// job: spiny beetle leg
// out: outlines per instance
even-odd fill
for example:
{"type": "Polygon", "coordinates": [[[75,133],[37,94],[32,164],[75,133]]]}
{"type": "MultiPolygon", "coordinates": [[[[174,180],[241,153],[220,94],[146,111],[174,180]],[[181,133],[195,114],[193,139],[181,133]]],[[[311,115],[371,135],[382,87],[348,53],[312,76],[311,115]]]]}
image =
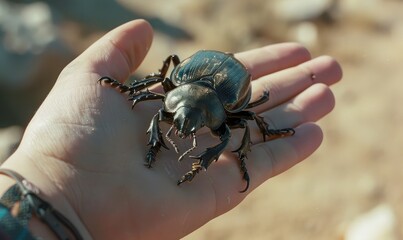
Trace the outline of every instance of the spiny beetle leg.
{"type": "Polygon", "coordinates": [[[178,180],[177,185],[179,185],[183,183],[184,182],[188,181],[188,182],[192,181],[194,177],[199,171],[203,169],[203,168],[200,163],[200,161],[199,161],[192,164],[192,170],[188,172],[184,175],[182,176],[180,180],[178,180]]]}
{"type": "Polygon", "coordinates": [[[193,163],[192,166],[192,170],[183,175],[177,184],[179,185],[185,181],[189,181],[190,182],[198,172],[202,169],[206,170],[213,161],[218,159],[222,151],[218,148],[226,148],[221,145],[227,145],[228,142],[221,142],[220,144],[216,146],[211,148],[207,148],[204,152],[197,156],[189,156],[189,157],[194,159],[198,159],[198,161],[193,163]]]}
{"type": "Polygon", "coordinates": [[[244,189],[238,192],[242,193],[246,192],[248,190],[250,183],[250,178],[248,173],[246,167],[244,159],[240,159],[241,163],[240,161],[241,170],[243,173],[243,178],[246,182],[246,185],[244,189]]]}
{"type": "Polygon", "coordinates": [[[245,160],[247,159],[247,154],[250,150],[251,141],[250,136],[250,129],[245,120],[241,119],[240,123],[238,126],[241,128],[245,128],[245,130],[241,145],[238,149],[233,151],[234,152],[238,153],[238,157],[240,162],[240,169],[243,174],[243,178],[246,182],[246,186],[241,192],[240,190],[241,193],[246,192],[249,187],[250,179],[246,166],[245,160]]]}
{"type": "Polygon", "coordinates": [[[150,149],[146,155],[146,160],[145,165],[149,168],[151,167],[156,158],[156,156],[161,147],[161,146],[167,149],[169,149],[168,148],[164,142],[159,125],[160,113],[161,112],[156,113],[153,118],[147,131],[147,134],[150,134],[148,145],[150,145],[150,149]]]}
{"type": "Polygon", "coordinates": [[[165,98],[165,95],[158,93],[153,92],[146,89],[145,91],[141,91],[134,94],[127,100],[132,101],[132,108],[139,102],[148,100],[163,99],[165,98]]]}
{"type": "Polygon", "coordinates": [[[123,93],[129,91],[131,95],[133,93],[134,89],[125,85],[114,79],[106,76],[102,76],[98,81],[101,85],[103,81],[104,82],[115,88],[118,88],[121,93],[123,93]]]}
{"type": "Polygon", "coordinates": [[[166,75],[169,68],[171,61],[173,64],[175,68],[180,62],[180,60],[178,56],[174,54],[169,56],[163,61],[163,64],[158,74],[160,76],[164,78],[165,78],[166,75]]]}
{"type": "Polygon", "coordinates": [[[256,115],[253,116],[260,130],[260,131],[263,135],[263,140],[266,141],[266,136],[270,137],[269,138],[268,140],[272,140],[278,138],[287,137],[285,136],[290,136],[294,135],[295,131],[293,128],[275,129],[269,129],[268,124],[265,122],[263,117],[256,115]]]}
{"type": "Polygon", "coordinates": [[[217,145],[212,147],[207,148],[206,151],[205,151],[197,156],[190,156],[190,158],[197,159],[198,159],[198,161],[192,164],[192,170],[188,172],[179,180],[177,184],[179,185],[184,182],[187,181],[191,181],[198,172],[202,169],[207,169],[211,163],[215,160],[217,160],[228,144],[230,137],[230,131],[229,127],[225,124],[223,124],[220,128],[215,131],[215,134],[219,135],[221,141],[222,142],[217,145]]]}
{"type": "Polygon", "coordinates": [[[134,80],[131,84],[130,82],[130,86],[125,85],[114,79],[106,76],[100,78],[98,81],[100,84],[104,82],[110,85],[115,88],[118,88],[120,92],[124,93],[125,92],[130,92],[129,95],[131,95],[135,94],[135,93],[155,84],[160,83],[164,86],[164,89],[168,87],[165,86],[173,87],[171,86],[173,85],[170,80],[159,76],[149,75],[144,78],[140,80],[134,80]]]}
{"type": "Polygon", "coordinates": [[[157,77],[163,79],[165,79],[167,73],[170,66],[171,61],[172,62],[175,68],[180,62],[180,60],[178,56],[176,55],[170,55],[164,60],[161,69],[159,69],[158,73],[152,73],[146,76],[145,79],[153,78],[157,77]]]}
{"type": "Polygon", "coordinates": [[[190,156],[190,158],[197,159],[198,159],[198,161],[193,163],[192,166],[192,170],[188,172],[179,180],[177,184],[179,185],[184,182],[187,181],[191,181],[198,172],[202,169],[206,170],[214,160],[217,160],[220,155],[225,147],[228,143],[228,139],[227,141],[222,142],[214,147],[208,148],[204,152],[197,156],[190,156]]]}
{"type": "Polygon", "coordinates": [[[147,76],[147,77],[139,81],[135,81],[130,84],[130,85],[133,90],[131,93],[132,95],[134,91],[135,92],[142,90],[152,85],[157,83],[161,83],[165,92],[167,92],[175,88],[175,86],[169,78],[164,78],[160,76],[147,76]]]}
{"type": "Polygon", "coordinates": [[[263,92],[263,94],[257,101],[250,103],[246,106],[246,109],[255,107],[256,106],[260,105],[268,101],[269,99],[269,93],[270,92],[267,91],[263,92]]]}
{"type": "Polygon", "coordinates": [[[170,91],[174,89],[175,88],[177,87],[172,83],[171,79],[167,78],[166,77],[162,83],[163,88],[165,93],[170,91]]]}
{"type": "Polygon", "coordinates": [[[136,80],[131,83],[130,86],[134,91],[135,92],[142,90],[148,87],[161,82],[165,79],[158,76],[153,77],[149,76],[147,76],[147,77],[141,80],[136,80]]]}
{"type": "Polygon", "coordinates": [[[148,168],[151,168],[153,163],[155,162],[156,156],[159,150],[160,150],[161,144],[159,143],[154,143],[156,144],[152,145],[146,155],[145,161],[144,165],[148,168]]]}

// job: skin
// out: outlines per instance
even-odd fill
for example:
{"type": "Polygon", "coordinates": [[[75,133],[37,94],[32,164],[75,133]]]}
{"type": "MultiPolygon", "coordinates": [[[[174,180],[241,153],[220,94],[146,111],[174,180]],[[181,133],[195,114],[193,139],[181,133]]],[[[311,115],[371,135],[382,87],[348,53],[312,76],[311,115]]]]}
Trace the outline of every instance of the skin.
{"type": "MultiPolygon", "coordinates": [[[[2,167],[15,170],[41,189],[40,195],[74,223],[85,239],[159,239],[162,235],[166,239],[178,239],[195,230],[210,220],[232,209],[257,187],[270,178],[292,167],[312,154],[321,144],[323,135],[319,126],[314,123],[329,113],[336,103],[329,86],[339,81],[342,76],[341,68],[333,58],[326,56],[311,59],[309,52],[299,44],[287,43],[272,45],[236,54],[237,58],[245,64],[253,76],[253,100],[258,98],[265,90],[270,90],[270,101],[253,109],[275,128],[295,127],[295,136],[264,142],[255,124],[250,124],[253,144],[246,163],[251,177],[251,185],[247,193],[239,194],[245,184],[242,180],[236,155],[230,152],[239,146],[243,131],[233,131],[230,146],[208,170],[201,173],[189,184],[176,185],[177,180],[188,170],[191,160],[185,158],[180,165],[177,161],[178,156],[173,149],[160,152],[152,170],[143,166],[147,137],[145,133],[152,117],[161,106],[161,101],[147,101],[137,105],[132,112],[129,102],[113,88],[98,85],[97,80],[102,76],[110,76],[122,82],[128,78],[140,64],[150,47],[152,39],[152,30],[149,24],[142,20],[136,20],[118,27],[105,35],[73,61],[62,71],[53,88],[29,124],[19,147],[2,167]]],[[[48,239],[54,238],[46,226],[34,219],[29,223],[33,232],[48,239]]],[[[197,136],[200,146],[211,145],[212,135],[206,131],[200,131],[197,136]]],[[[13,182],[9,177],[0,175],[0,192],[4,192],[13,182]]],[[[187,148],[178,143],[180,149],[187,148]]]]}

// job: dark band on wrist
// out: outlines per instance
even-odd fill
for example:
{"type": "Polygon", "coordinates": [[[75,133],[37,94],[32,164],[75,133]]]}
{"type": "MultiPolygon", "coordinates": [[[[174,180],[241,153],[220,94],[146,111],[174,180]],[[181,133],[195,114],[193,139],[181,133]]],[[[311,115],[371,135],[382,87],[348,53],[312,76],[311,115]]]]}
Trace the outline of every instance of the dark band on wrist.
{"type": "Polygon", "coordinates": [[[66,229],[71,232],[75,239],[81,240],[83,239],[76,227],[61,213],[52,207],[52,205],[38,196],[39,190],[31,183],[25,179],[20,174],[8,169],[0,169],[0,174],[4,174],[14,179],[17,182],[1,197],[0,202],[4,205],[11,209],[15,203],[19,202],[19,210],[16,218],[21,224],[26,226],[29,220],[33,214],[49,227],[50,229],[59,239],[68,240],[69,236],[66,231],[66,229]]]}

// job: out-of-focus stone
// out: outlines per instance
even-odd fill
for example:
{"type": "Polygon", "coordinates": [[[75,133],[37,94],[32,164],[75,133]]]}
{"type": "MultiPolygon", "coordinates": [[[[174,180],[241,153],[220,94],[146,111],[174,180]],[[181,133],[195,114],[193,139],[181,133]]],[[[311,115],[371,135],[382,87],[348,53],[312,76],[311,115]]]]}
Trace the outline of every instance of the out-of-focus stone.
{"type": "Polygon", "coordinates": [[[272,5],[273,11],[276,16],[280,19],[284,21],[291,22],[308,21],[316,18],[328,11],[332,9],[335,5],[335,0],[307,0],[303,1],[297,0],[276,0],[272,5]]]}
{"type": "Polygon", "coordinates": [[[52,22],[51,10],[46,4],[39,2],[21,5],[12,4],[6,5],[6,3],[1,3],[1,7],[7,7],[9,11],[0,11],[0,22],[4,35],[3,44],[8,51],[23,54],[28,52],[35,53],[42,52],[44,48],[56,38],[56,32],[55,27],[52,22]]]}
{"type": "Polygon", "coordinates": [[[304,45],[309,48],[314,48],[318,43],[318,29],[316,25],[314,23],[310,22],[302,22],[293,27],[292,36],[291,35],[292,40],[296,41],[303,44],[304,45]]]}
{"type": "Polygon", "coordinates": [[[45,50],[57,39],[57,31],[52,20],[51,10],[47,4],[41,2],[37,2],[26,4],[18,4],[0,0],[0,67],[0,75],[1,85],[14,88],[25,86],[31,74],[36,70],[38,59],[45,50]]]}
{"type": "Polygon", "coordinates": [[[15,150],[21,140],[23,134],[23,130],[21,127],[17,126],[11,126],[11,127],[0,129],[0,164],[4,162],[15,150]]]}
{"type": "Polygon", "coordinates": [[[398,240],[397,222],[395,214],[390,206],[385,204],[381,204],[371,210],[370,211],[359,216],[349,225],[345,233],[344,238],[346,240],[398,240]]]}
{"type": "MultiPolygon", "coordinates": [[[[389,32],[391,27],[392,29],[394,25],[401,25],[400,22],[401,22],[397,16],[401,15],[401,6],[396,5],[395,9],[391,8],[385,12],[381,10],[388,1],[378,0],[339,0],[339,5],[340,11],[344,12],[345,20],[351,24],[355,24],[361,28],[361,29],[366,28],[383,32],[389,32]]],[[[389,1],[390,4],[394,1],[389,1]]]]}

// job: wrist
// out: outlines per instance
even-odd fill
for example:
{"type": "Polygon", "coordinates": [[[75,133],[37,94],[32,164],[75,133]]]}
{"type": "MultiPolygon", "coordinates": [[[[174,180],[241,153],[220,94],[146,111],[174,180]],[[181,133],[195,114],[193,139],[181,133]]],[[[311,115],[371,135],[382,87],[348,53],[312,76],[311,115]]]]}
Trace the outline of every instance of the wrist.
{"type": "MultiPolygon", "coordinates": [[[[27,226],[24,226],[29,229],[30,232],[33,236],[42,238],[43,239],[48,239],[50,240],[57,239],[56,237],[47,226],[43,223],[33,214],[31,219],[29,221],[27,226]]],[[[3,196],[6,192],[9,189],[15,184],[17,182],[10,177],[6,175],[2,174],[0,174],[0,196],[3,196]]],[[[19,204],[15,203],[14,206],[10,208],[10,211],[13,216],[16,217],[18,213],[19,204]]]]}
{"type": "MultiPolygon", "coordinates": [[[[66,197],[66,193],[62,193],[61,189],[65,189],[61,183],[62,179],[54,179],[50,180],[45,173],[41,172],[28,161],[21,161],[21,158],[16,159],[12,155],[0,168],[10,169],[18,174],[40,191],[28,195],[32,203],[32,199],[37,200],[37,206],[46,206],[49,204],[48,210],[54,209],[57,213],[61,213],[77,230],[84,239],[91,239],[91,237],[72,206],[66,197]],[[56,186],[56,182],[61,185],[56,186]]],[[[68,227],[61,222],[54,218],[54,214],[51,214],[51,219],[49,213],[55,211],[45,211],[47,214],[41,215],[43,211],[37,212],[39,215],[34,213],[38,207],[33,207],[30,212],[32,212],[32,217],[28,222],[27,228],[29,229],[33,236],[42,238],[43,239],[58,239],[57,235],[54,233],[49,225],[56,223],[62,226],[62,231],[65,232],[69,239],[76,239],[68,227]],[[49,223],[45,223],[47,219],[49,223]]],[[[1,196],[13,185],[17,182],[11,177],[0,173],[0,192],[1,196]]],[[[12,208],[11,211],[17,211],[18,207],[12,208]]],[[[19,206],[19,204],[15,204],[15,206],[19,206]]]]}

